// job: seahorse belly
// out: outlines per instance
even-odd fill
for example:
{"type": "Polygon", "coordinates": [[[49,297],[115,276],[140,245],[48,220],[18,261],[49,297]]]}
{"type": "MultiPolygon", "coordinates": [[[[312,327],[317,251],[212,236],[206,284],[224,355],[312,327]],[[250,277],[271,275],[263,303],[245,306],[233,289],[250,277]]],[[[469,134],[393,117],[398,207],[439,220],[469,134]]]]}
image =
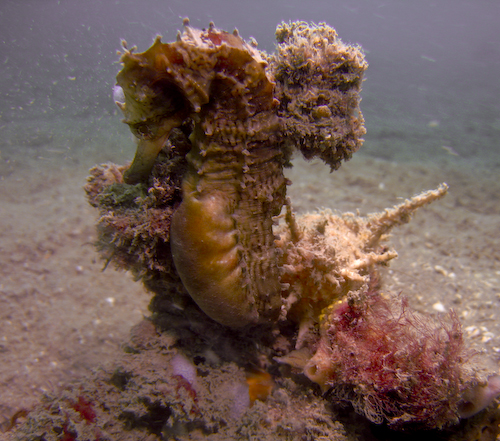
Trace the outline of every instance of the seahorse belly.
{"type": "Polygon", "coordinates": [[[228,326],[236,327],[257,321],[258,315],[252,299],[248,297],[244,282],[240,252],[237,241],[237,234],[234,221],[231,216],[227,197],[220,193],[197,195],[189,180],[185,178],[183,202],[172,218],[171,229],[171,243],[172,253],[176,267],[187,290],[195,301],[205,313],[218,322],[228,326]]]}

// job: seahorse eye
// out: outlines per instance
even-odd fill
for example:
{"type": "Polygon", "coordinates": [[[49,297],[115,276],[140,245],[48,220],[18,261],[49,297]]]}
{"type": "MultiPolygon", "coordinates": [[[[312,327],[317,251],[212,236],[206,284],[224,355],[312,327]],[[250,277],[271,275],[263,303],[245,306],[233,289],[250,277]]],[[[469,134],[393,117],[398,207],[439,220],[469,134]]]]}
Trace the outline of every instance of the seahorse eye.
{"type": "Polygon", "coordinates": [[[134,124],[128,124],[132,132],[138,139],[145,140],[150,140],[154,138],[156,134],[157,130],[156,131],[154,125],[144,122],[134,124]]]}

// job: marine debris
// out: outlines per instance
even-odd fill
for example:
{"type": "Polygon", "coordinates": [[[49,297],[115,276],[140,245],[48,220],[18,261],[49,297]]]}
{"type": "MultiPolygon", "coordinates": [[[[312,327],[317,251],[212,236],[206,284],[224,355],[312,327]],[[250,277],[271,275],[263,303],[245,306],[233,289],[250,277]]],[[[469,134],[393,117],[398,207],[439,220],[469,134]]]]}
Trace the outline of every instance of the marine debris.
{"type": "MultiPolygon", "coordinates": [[[[446,195],[446,184],[412,198],[391,209],[367,217],[323,211],[296,216],[286,195],[285,167],[291,167],[292,152],[298,151],[307,159],[319,157],[334,171],[361,146],[365,132],[359,94],[367,65],[361,48],[344,44],[327,24],[283,23],[277,27],[277,53],[268,56],[238,35],[217,29],[212,23],[204,30],[194,29],[185,19],[184,30],[173,43],[163,43],[159,36],[148,50],[140,54],[124,45],[117,82],[123,93],[117,103],[139,145],[132,165],[104,164],[93,168],[86,187],[89,202],[99,210],[97,249],[105,261],[130,272],[155,294],[150,307],[157,332],[174,337],[177,349],[185,352],[173,359],[194,378],[196,370],[191,359],[211,360],[212,364],[233,362],[246,369],[250,396],[233,414],[241,417],[250,403],[265,399],[300,373],[313,394],[335,403],[350,402],[355,410],[373,422],[403,430],[443,428],[480,410],[498,395],[498,376],[490,378],[473,364],[473,358],[463,339],[461,325],[453,313],[436,320],[410,311],[409,301],[383,292],[379,269],[398,255],[386,243],[392,228],[409,221],[415,210],[446,195]]],[[[198,420],[202,419],[193,379],[187,380],[182,376],[176,380],[198,420]]],[[[158,433],[199,430],[202,424],[182,423],[166,416],[158,433]]]]}

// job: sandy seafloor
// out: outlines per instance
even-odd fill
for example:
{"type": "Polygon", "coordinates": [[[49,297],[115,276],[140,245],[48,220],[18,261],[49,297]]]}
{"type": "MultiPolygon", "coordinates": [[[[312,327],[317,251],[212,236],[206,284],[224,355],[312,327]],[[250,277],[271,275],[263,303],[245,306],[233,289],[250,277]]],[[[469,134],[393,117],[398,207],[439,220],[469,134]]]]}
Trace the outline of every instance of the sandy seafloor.
{"type": "MultiPolygon", "coordinates": [[[[412,308],[432,315],[454,308],[461,320],[468,344],[482,352],[480,361],[496,372],[500,364],[500,117],[499,105],[498,62],[490,72],[480,61],[466,60],[463,73],[429,82],[429,90],[416,90],[417,81],[402,74],[396,92],[390,90],[393,84],[370,90],[370,75],[385,65],[367,54],[370,63],[362,106],[368,127],[365,146],[333,174],[319,161],[306,162],[297,157],[288,175],[293,183],[287,190],[297,214],[325,207],[342,212],[358,212],[362,215],[392,207],[408,197],[446,182],[450,188],[448,196],[419,211],[408,225],[394,229],[390,243],[400,255],[384,272],[383,291],[408,296],[412,308]],[[397,91],[408,87],[428,100],[412,104],[407,97],[399,99],[397,91]],[[467,81],[472,72],[480,78],[467,81]]],[[[122,346],[129,340],[131,328],[148,315],[149,294],[129,274],[104,267],[94,248],[96,211],[86,203],[83,187],[90,166],[109,161],[122,164],[132,159],[135,148],[129,131],[108,105],[102,112],[82,112],[80,117],[58,112],[44,116],[27,110],[12,120],[8,111],[1,113],[0,128],[0,439],[7,438],[11,418],[20,411],[33,409],[45,393],[56,395],[72,381],[88,377],[97,366],[111,365],[122,355],[122,346]]],[[[55,87],[37,92],[42,97],[58,92],[55,87]]],[[[140,29],[150,37],[154,32],[140,29]]]]}

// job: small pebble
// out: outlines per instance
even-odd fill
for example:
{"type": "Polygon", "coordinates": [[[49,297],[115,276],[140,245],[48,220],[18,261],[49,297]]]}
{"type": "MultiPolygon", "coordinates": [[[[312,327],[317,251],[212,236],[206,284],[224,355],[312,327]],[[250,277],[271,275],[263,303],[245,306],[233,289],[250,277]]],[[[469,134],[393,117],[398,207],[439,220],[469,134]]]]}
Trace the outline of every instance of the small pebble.
{"type": "Polygon", "coordinates": [[[469,335],[471,337],[476,337],[480,335],[481,333],[481,331],[475,326],[469,326],[465,328],[465,330],[469,335]]]}
{"type": "Polygon", "coordinates": [[[482,344],[483,343],[486,343],[492,340],[495,336],[494,334],[490,332],[485,332],[481,339],[482,344]]]}
{"type": "Polygon", "coordinates": [[[432,305],[433,309],[439,312],[446,312],[446,308],[445,307],[442,303],[438,302],[432,305]]]}
{"type": "Polygon", "coordinates": [[[435,265],[434,268],[435,271],[443,275],[443,276],[447,276],[448,274],[446,270],[441,266],[439,265],[435,265]]]}

